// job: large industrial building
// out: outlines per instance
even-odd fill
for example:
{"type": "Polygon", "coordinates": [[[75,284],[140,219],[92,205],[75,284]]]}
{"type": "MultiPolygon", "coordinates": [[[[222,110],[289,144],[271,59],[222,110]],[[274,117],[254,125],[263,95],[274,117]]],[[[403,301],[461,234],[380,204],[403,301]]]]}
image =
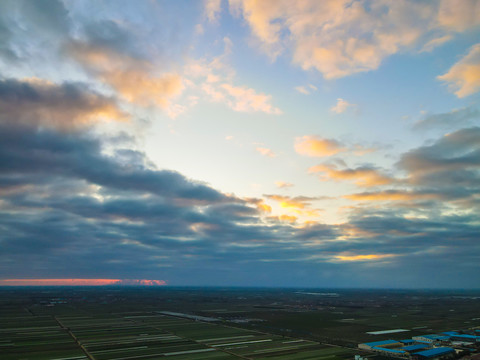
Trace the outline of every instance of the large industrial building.
{"type": "Polygon", "coordinates": [[[398,358],[403,358],[415,360],[440,360],[453,358],[456,354],[466,350],[472,352],[480,350],[480,332],[476,330],[467,330],[462,332],[454,331],[449,331],[438,334],[429,334],[418,336],[413,336],[412,339],[396,340],[386,340],[359,344],[357,348],[376,352],[381,355],[398,358]]]}
{"type": "Polygon", "coordinates": [[[447,347],[437,347],[439,348],[435,348],[422,351],[418,352],[414,355],[414,358],[422,360],[425,359],[437,359],[446,358],[450,357],[456,353],[454,348],[447,347]]]}
{"type": "Polygon", "coordinates": [[[386,340],[382,341],[372,342],[360,344],[357,346],[361,349],[367,350],[371,350],[376,347],[389,348],[397,348],[402,346],[404,345],[400,342],[395,340],[386,340]]]}

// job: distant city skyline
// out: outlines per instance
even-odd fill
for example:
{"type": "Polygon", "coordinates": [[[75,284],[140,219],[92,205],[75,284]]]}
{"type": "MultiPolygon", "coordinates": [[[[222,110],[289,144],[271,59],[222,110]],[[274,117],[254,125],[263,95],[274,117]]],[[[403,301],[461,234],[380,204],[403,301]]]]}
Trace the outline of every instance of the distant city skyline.
{"type": "Polygon", "coordinates": [[[8,0],[0,2],[0,284],[95,285],[113,284],[185,286],[241,286],[351,288],[480,288],[480,1],[299,0],[113,1],[8,0]]]}

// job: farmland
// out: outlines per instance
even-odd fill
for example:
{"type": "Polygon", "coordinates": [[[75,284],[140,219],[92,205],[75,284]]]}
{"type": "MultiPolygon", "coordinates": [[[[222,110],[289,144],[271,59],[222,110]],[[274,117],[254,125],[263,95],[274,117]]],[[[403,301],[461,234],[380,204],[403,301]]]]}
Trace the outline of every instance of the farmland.
{"type": "Polygon", "coordinates": [[[0,288],[0,352],[2,359],[112,360],[157,359],[161,358],[182,359],[311,359],[334,360],[352,359],[355,354],[361,354],[355,344],[369,340],[381,340],[393,335],[386,334],[372,335],[367,332],[384,331],[401,328],[406,330],[401,337],[409,337],[427,332],[480,325],[478,318],[480,297],[472,293],[408,293],[360,291],[338,291],[334,293],[302,292],[286,289],[204,289],[182,288],[105,287],[99,288],[0,288]]]}

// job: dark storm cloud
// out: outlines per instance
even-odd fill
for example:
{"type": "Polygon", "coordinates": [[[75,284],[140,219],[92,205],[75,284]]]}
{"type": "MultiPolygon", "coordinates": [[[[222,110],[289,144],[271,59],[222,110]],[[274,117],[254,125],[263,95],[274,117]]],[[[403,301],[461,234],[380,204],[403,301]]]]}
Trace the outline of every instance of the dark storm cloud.
{"type": "Polygon", "coordinates": [[[79,83],[64,83],[59,85],[49,82],[36,79],[25,80],[5,79],[0,79],[0,106],[2,110],[0,114],[0,123],[18,125],[39,125],[58,128],[64,130],[71,130],[81,126],[90,125],[96,122],[109,120],[124,121],[128,120],[128,116],[119,109],[115,99],[101,95],[89,89],[87,85],[79,83]]]}
{"type": "MultiPolygon", "coordinates": [[[[0,134],[0,170],[3,175],[14,176],[20,174],[27,176],[41,174],[68,179],[84,180],[90,183],[120,191],[143,192],[171,197],[173,199],[214,202],[228,200],[227,196],[201,183],[191,181],[175,171],[149,169],[137,164],[133,168],[128,165],[122,166],[111,157],[101,155],[101,144],[99,140],[83,135],[72,134],[60,136],[57,132],[46,130],[39,131],[28,127],[18,128],[2,126],[0,134]]],[[[137,153],[139,157],[144,157],[141,153],[137,153]]]]}

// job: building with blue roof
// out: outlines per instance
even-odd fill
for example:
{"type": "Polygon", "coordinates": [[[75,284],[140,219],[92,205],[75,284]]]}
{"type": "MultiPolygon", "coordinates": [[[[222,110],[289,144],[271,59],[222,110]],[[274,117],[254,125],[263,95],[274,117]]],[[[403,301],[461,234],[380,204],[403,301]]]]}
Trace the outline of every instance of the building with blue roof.
{"type": "Polygon", "coordinates": [[[376,346],[371,348],[371,350],[375,351],[383,355],[393,357],[408,358],[409,354],[409,353],[404,350],[400,349],[385,348],[385,347],[376,346]]]}
{"type": "Polygon", "coordinates": [[[371,350],[375,347],[389,348],[393,348],[402,347],[403,345],[402,343],[395,340],[384,340],[382,341],[378,341],[374,342],[364,343],[358,345],[358,348],[366,350],[371,350]]]}
{"type": "Polygon", "coordinates": [[[406,339],[402,340],[398,340],[402,343],[405,344],[414,344],[415,342],[415,340],[411,339],[406,339]]]}
{"type": "Polygon", "coordinates": [[[446,357],[455,354],[455,350],[453,348],[447,347],[437,347],[439,348],[435,348],[422,351],[415,353],[415,356],[420,359],[433,359],[446,357]]]}
{"type": "Polygon", "coordinates": [[[371,349],[387,352],[391,353],[395,353],[402,354],[406,352],[403,350],[396,349],[392,349],[380,347],[374,347],[371,349]]]}
{"type": "Polygon", "coordinates": [[[474,342],[480,342],[480,336],[471,335],[465,334],[459,334],[451,336],[451,339],[455,341],[460,341],[476,343],[474,342]]]}
{"type": "Polygon", "coordinates": [[[404,350],[410,353],[414,353],[423,350],[428,349],[430,346],[426,344],[416,344],[414,345],[406,346],[401,349],[404,350]]]}
{"type": "Polygon", "coordinates": [[[454,331],[446,331],[448,332],[443,332],[442,334],[450,336],[456,335],[460,334],[458,332],[454,331]]]}

